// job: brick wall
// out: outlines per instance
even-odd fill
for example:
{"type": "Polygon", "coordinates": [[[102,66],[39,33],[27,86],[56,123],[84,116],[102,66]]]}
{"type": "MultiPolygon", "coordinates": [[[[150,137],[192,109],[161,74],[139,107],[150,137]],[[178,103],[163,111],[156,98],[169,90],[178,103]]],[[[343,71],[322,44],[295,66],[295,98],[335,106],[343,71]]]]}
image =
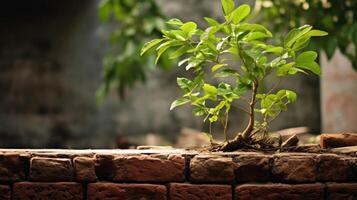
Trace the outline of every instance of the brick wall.
{"type": "Polygon", "coordinates": [[[83,199],[94,200],[159,200],[163,199],[180,200],[214,200],[267,199],[357,199],[357,154],[341,155],[326,153],[322,154],[304,153],[285,153],[269,154],[245,152],[207,154],[181,150],[19,150],[0,150],[0,200],[34,200],[38,199],[65,200],[79,200],[83,199]]]}

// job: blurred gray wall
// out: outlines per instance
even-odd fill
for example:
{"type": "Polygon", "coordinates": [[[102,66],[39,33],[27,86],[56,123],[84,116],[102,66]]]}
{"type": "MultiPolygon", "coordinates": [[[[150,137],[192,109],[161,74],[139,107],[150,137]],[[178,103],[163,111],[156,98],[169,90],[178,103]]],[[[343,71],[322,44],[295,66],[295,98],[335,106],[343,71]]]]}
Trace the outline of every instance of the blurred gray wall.
{"type": "MultiPolygon", "coordinates": [[[[190,107],[185,107],[169,113],[169,104],[181,94],[176,84],[176,75],[184,73],[178,69],[167,72],[150,72],[147,83],[138,83],[134,89],[129,91],[127,97],[124,101],[120,101],[114,92],[108,96],[102,105],[98,107],[95,102],[94,94],[101,81],[101,63],[107,47],[106,40],[110,28],[98,22],[96,9],[99,1],[62,0],[46,1],[48,0],[28,1],[3,1],[0,10],[0,85],[1,89],[0,110],[0,147],[65,148],[110,148],[114,146],[115,138],[119,135],[144,141],[144,133],[158,133],[172,141],[183,126],[201,130],[206,128],[199,118],[192,117],[190,107]]],[[[285,82],[287,88],[296,89],[299,94],[299,100],[288,112],[283,114],[272,126],[273,130],[297,126],[308,126],[315,131],[319,131],[319,95],[317,78],[301,76],[285,82]]],[[[160,3],[168,15],[188,20],[205,16],[220,17],[220,9],[219,0],[161,0],[160,3]]],[[[231,115],[230,133],[245,125],[246,119],[235,111],[231,115]]]]}

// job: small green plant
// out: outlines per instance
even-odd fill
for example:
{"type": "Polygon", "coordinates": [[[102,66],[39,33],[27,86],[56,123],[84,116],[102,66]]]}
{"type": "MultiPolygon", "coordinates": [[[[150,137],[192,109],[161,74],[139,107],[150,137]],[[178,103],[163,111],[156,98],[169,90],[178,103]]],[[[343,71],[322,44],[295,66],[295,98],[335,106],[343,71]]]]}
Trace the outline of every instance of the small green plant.
{"type": "Polygon", "coordinates": [[[222,23],[210,18],[205,18],[209,26],[204,30],[197,27],[197,23],[191,22],[184,23],[177,19],[172,19],[166,23],[176,27],[169,30],[162,30],[163,37],[149,42],[142,48],[141,55],[154,47],[157,51],[156,63],[164,52],[171,48],[176,48],[169,58],[182,58],[178,64],[194,74],[194,79],[182,78],[177,78],[177,83],[184,93],[182,97],[172,103],[171,109],[186,104],[194,105],[193,114],[197,116],[202,116],[204,121],[208,121],[211,128],[213,123],[223,122],[225,142],[218,144],[214,144],[211,131],[212,150],[231,151],[246,147],[269,148],[273,146],[269,141],[268,126],[281,112],[287,110],[287,105],[296,101],[297,97],[296,93],[288,89],[275,91],[277,84],[267,92],[262,92],[260,86],[264,79],[269,75],[276,76],[278,80],[300,73],[306,73],[310,72],[320,75],[320,67],[316,61],[317,53],[313,51],[300,52],[303,48],[307,46],[311,37],[328,35],[325,31],[314,30],[308,25],[293,29],[286,36],[282,45],[269,45],[269,38],[272,38],[272,33],[265,27],[259,24],[248,23],[247,19],[250,14],[250,6],[245,4],[236,7],[233,0],[221,0],[225,21],[222,23]],[[230,111],[236,106],[249,116],[249,122],[244,130],[236,133],[234,138],[230,139],[227,135],[228,120],[230,111]],[[216,86],[207,82],[215,79],[219,82],[216,86]],[[242,103],[246,105],[241,107],[242,103]]]}

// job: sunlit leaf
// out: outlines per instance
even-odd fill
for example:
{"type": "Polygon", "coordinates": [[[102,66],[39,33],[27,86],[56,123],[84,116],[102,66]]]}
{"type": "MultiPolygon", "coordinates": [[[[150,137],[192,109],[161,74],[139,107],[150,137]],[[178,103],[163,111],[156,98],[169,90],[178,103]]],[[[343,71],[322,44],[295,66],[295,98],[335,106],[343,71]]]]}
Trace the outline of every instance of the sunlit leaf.
{"type": "Polygon", "coordinates": [[[226,15],[230,14],[233,10],[234,10],[235,6],[234,0],[221,0],[222,7],[225,14],[226,15]]]}
{"type": "Polygon", "coordinates": [[[190,102],[192,100],[184,98],[180,98],[176,100],[171,104],[170,109],[171,110],[172,110],[177,107],[180,106],[184,105],[190,102]]]}
{"type": "Polygon", "coordinates": [[[218,64],[214,65],[211,69],[212,72],[215,72],[225,66],[227,66],[227,64],[218,64]]]}
{"type": "Polygon", "coordinates": [[[240,6],[233,11],[228,18],[230,18],[230,20],[232,20],[234,24],[238,24],[240,22],[249,15],[250,11],[250,6],[248,4],[244,4],[240,6]]]}
{"type": "Polygon", "coordinates": [[[146,43],[141,50],[141,51],[140,55],[142,56],[144,54],[149,50],[157,45],[163,41],[165,39],[155,39],[151,41],[146,43]]]}

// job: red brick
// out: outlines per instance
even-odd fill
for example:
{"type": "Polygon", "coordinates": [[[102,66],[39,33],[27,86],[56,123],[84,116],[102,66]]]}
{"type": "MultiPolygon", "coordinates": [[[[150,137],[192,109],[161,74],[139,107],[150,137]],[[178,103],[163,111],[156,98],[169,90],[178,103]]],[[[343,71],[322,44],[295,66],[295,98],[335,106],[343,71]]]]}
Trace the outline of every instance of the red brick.
{"type": "Polygon", "coordinates": [[[31,159],[30,164],[30,179],[33,181],[49,182],[70,181],[72,180],[73,172],[73,168],[71,162],[71,160],[66,158],[47,158],[35,157],[31,159]]]}
{"type": "Polygon", "coordinates": [[[357,182],[357,157],[353,158],[349,158],[348,160],[349,160],[350,169],[349,176],[349,180],[352,181],[357,182]]]}
{"type": "Polygon", "coordinates": [[[116,168],[114,162],[113,163],[114,156],[110,154],[99,154],[95,155],[95,168],[96,176],[97,176],[99,180],[112,181],[114,176],[115,176],[116,168]]]}
{"type": "Polygon", "coordinates": [[[314,200],[323,199],[324,193],[324,188],[322,184],[299,184],[295,185],[283,184],[246,184],[235,187],[235,200],[252,200],[250,199],[259,200],[286,200],[284,199],[293,200],[302,200],[300,199],[309,200],[314,200]]]}
{"type": "Polygon", "coordinates": [[[10,186],[6,185],[0,185],[0,200],[10,200],[11,198],[10,193],[11,195],[11,190],[10,186]]]}
{"type": "Polygon", "coordinates": [[[114,162],[116,170],[115,175],[113,179],[115,181],[124,181],[147,182],[183,182],[185,177],[184,173],[185,167],[185,160],[183,156],[177,155],[171,155],[167,156],[161,155],[141,155],[137,156],[118,156],[114,158],[114,162]]]}
{"type": "Polygon", "coordinates": [[[73,161],[74,166],[75,174],[76,181],[83,182],[93,182],[97,180],[97,177],[95,171],[95,162],[93,158],[87,157],[75,157],[73,161]]]}
{"type": "Polygon", "coordinates": [[[0,182],[12,182],[22,180],[25,178],[25,173],[23,163],[19,154],[9,153],[11,154],[0,154],[0,182]]]}
{"type": "Polygon", "coordinates": [[[236,164],[235,169],[235,171],[236,181],[241,182],[251,182],[249,181],[255,182],[268,181],[270,177],[270,169],[269,164],[270,160],[270,156],[264,155],[243,155],[238,157],[234,160],[236,164]]]}
{"type": "Polygon", "coordinates": [[[340,133],[336,134],[321,134],[320,137],[320,146],[323,148],[332,148],[350,146],[357,146],[357,134],[355,133],[340,133]]]}
{"type": "Polygon", "coordinates": [[[77,183],[62,182],[54,183],[47,183],[25,182],[14,183],[13,190],[13,200],[82,200],[84,195],[82,185],[77,183]]]}
{"type": "Polygon", "coordinates": [[[232,198],[232,189],[230,185],[199,185],[179,183],[171,183],[170,186],[169,196],[170,200],[231,200],[232,198]]]}
{"type": "Polygon", "coordinates": [[[326,199],[329,200],[353,200],[357,199],[357,183],[331,183],[326,185],[326,199]]]}
{"type": "Polygon", "coordinates": [[[191,159],[190,166],[190,181],[197,183],[229,183],[233,182],[235,178],[234,171],[234,164],[232,158],[228,157],[224,157],[207,155],[207,156],[202,155],[200,156],[196,156],[191,159]]]}
{"type": "Polygon", "coordinates": [[[293,182],[300,183],[311,182],[315,182],[316,179],[317,163],[314,156],[309,154],[282,154],[274,157],[274,160],[272,168],[272,173],[274,180],[284,182],[293,182]]]}
{"type": "Polygon", "coordinates": [[[319,163],[318,166],[319,166],[318,171],[318,175],[317,179],[320,181],[324,181],[325,182],[329,181],[338,182],[343,182],[348,180],[350,166],[349,165],[348,160],[340,156],[332,154],[324,154],[316,156],[319,163]]]}
{"type": "Polygon", "coordinates": [[[126,184],[104,183],[92,183],[88,185],[88,190],[87,192],[88,200],[140,200],[166,200],[167,192],[166,187],[162,185],[142,184],[126,184]]]}

